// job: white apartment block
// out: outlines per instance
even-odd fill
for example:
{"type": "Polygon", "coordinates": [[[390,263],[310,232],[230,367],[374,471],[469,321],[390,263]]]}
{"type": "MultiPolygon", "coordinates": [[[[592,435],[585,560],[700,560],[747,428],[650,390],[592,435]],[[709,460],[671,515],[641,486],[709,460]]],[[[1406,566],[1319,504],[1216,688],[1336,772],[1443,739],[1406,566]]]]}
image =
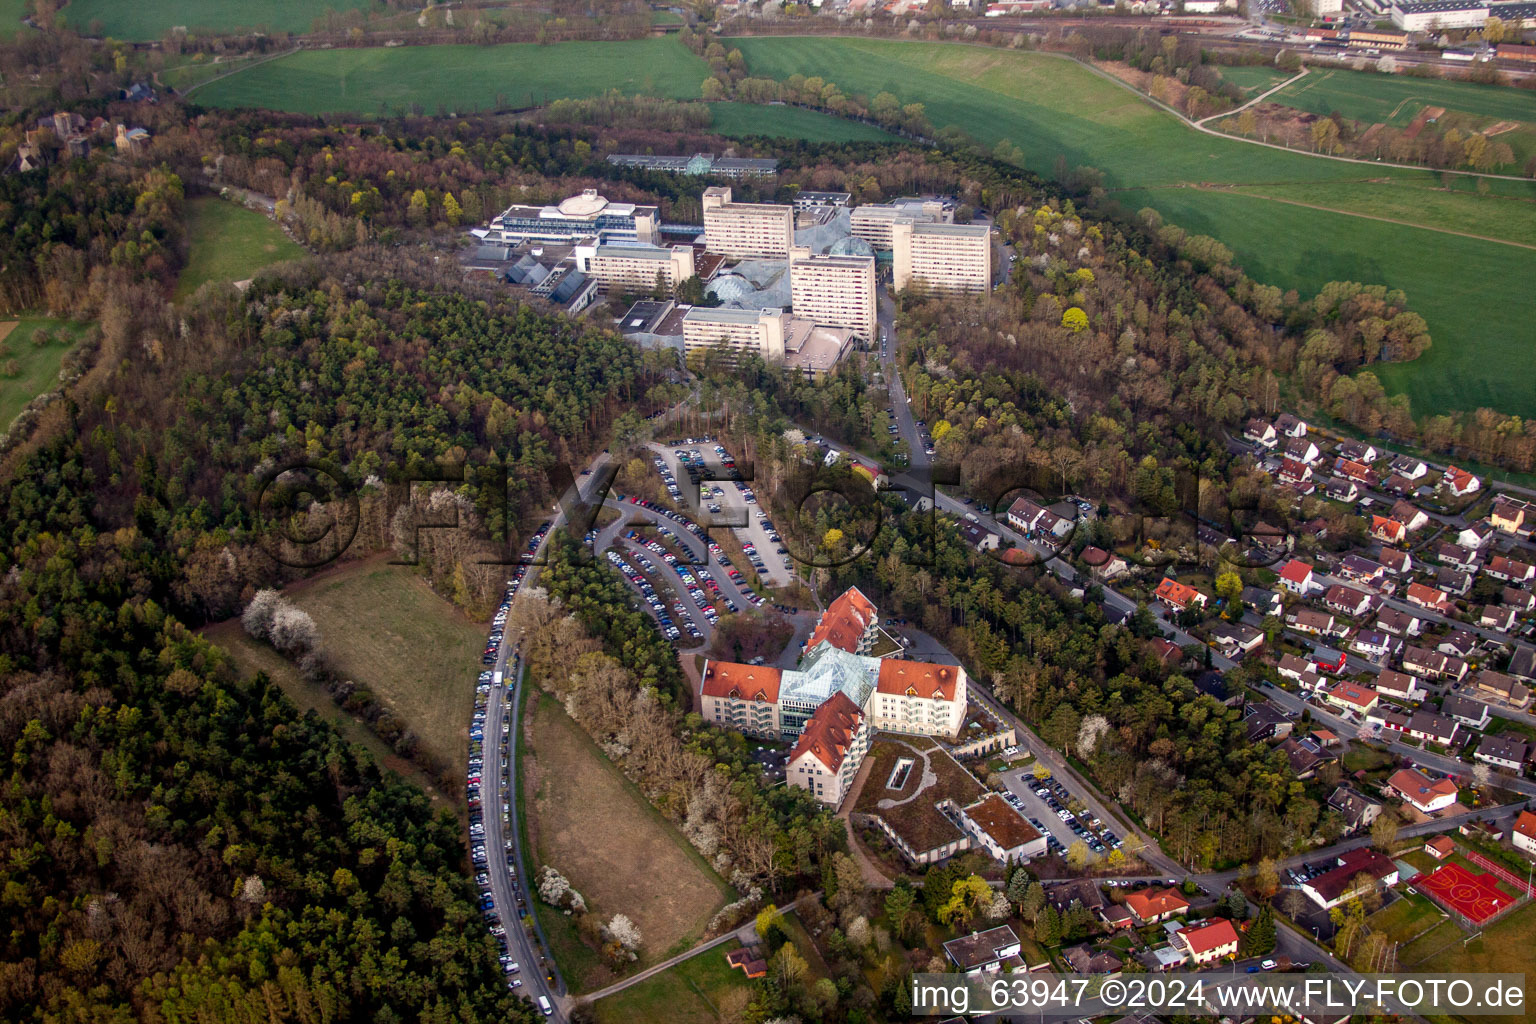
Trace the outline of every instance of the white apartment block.
{"type": "Polygon", "coordinates": [[[1460,0],[1404,0],[1391,5],[1390,18],[1396,27],[1406,32],[1440,31],[1444,30],[1482,28],[1491,14],[1488,3],[1460,0]]]}
{"type": "Polygon", "coordinates": [[[807,723],[791,752],[786,767],[786,784],[805,789],[817,800],[834,808],[838,807],[849,790],[868,750],[869,730],[866,716],[840,691],[819,707],[807,723]]]}
{"type": "Polygon", "coordinates": [[[936,223],[947,223],[952,221],[953,214],[940,202],[907,200],[884,205],[868,204],[857,206],[851,211],[850,218],[851,234],[867,242],[875,249],[890,250],[893,246],[892,228],[896,220],[903,219],[936,223]]]}
{"type": "Polygon", "coordinates": [[[690,245],[677,245],[666,247],[635,245],[600,245],[575,246],[573,254],[577,269],[596,279],[601,287],[609,291],[649,292],[659,284],[666,290],[673,290],[683,281],[695,276],[694,252],[690,245]]]}
{"type": "Polygon", "coordinates": [[[911,286],[944,293],[988,292],[991,286],[991,259],[992,243],[989,225],[981,224],[969,225],[939,224],[899,219],[892,224],[893,244],[893,289],[899,292],[911,286]]]}
{"type": "Polygon", "coordinates": [[[874,256],[854,256],[812,255],[805,247],[795,247],[789,261],[790,282],[793,314],[822,325],[845,328],[862,341],[872,341],[877,337],[876,273],[874,256]]]}
{"type": "Polygon", "coordinates": [[[745,356],[757,355],[767,361],[780,361],[784,359],[786,334],[789,328],[790,314],[781,309],[744,310],[695,306],[685,315],[682,322],[685,357],[701,351],[712,349],[720,351],[732,365],[745,356]]]}
{"type": "Polygon", "coordinates": [[[787,205],[733,203],[731,187],[715,186],[704,190],[702,200],[706,249],[710,252],[738,258],[787,258],[794,243],[793,208],[787,205]]]}
{"type": "Polygon", "coordinates": [[[955,736],[959,734],[967,706],[967,677],[964,668],[887,658],[881,663],[876,687],[869,704],[876,730],[927,736],[955,736]]]}

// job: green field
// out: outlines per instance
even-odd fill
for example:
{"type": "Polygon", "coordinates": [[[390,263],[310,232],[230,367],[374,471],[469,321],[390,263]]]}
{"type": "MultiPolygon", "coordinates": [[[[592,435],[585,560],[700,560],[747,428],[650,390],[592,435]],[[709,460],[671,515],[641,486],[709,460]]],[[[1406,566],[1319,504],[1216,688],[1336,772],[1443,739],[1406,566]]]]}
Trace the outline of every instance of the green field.
{"type": "Polygon", "coordinates": [[[1223,78],[1242,89],[1246,96],[1251,97],[1273,87],[1291,76],[1288,72],[1283,71],[1271,65],[1245,65],[1241,66],[1221,66],[1219,70],[1223,78]]]}
{"type": "Polygon", "coordinates": [[[610,90],[682,99],[698,99],[708,67],[674,37],[621,42],[574,42],[551,45],[513,44],[491,47],[465,46],[420,46],[389,48],[307,50],[269,62],[212,83],[195,93],[197,103],[218,107],[257,107],[313,114],[347,112],[369,115],[408,111],[415,105],[429,114],[441,109],[458,113],[539,106],[559,97],[588,97],[610,90]]]}
{"type": "Polygon", "coordinates": [[[262,214],[221,198],[201,197],[188,202],[189,259],[177,284],[175,297],[179,299],[190,295],[208,281],[231,282],[249,279],[259,270],[274,263],[304,256],[304,250],[285,235],[277,225],[262,214]]]}
{"type": "Polygon", "coordinates": [[[159,72],[159,79],[162,84],[183,93],[221,75],[232,73],[263,58],[259,55],[237,56],[227,60],[221,59],[209,60],[202,53],[203,60],[176,58],[159,72]]]}
{"type": "Polygon", "coordinates": [[[1063,58],[958,45],[833,38],[739,38],[751,74],[783,79],[792,74],[821,75],[851,93],[891,92],[904,102],[922,102],[935,126],[957,125],[986,145],[1007,137],[1023,149],[1029,169],[1050,175],[1059,156],[1070,165],[1096,166],[1130,211],[1149,205],[1189,230],[1213,235],[1234,249],[1252,277],[1284,287],[1313,292],[1329,280],[1348,279],[1401,287],[1430,324],[1436,345],[1414,364],[1374,367],[1389,388],[1408,392],[1418,414],[1488,405],[1517,415],[1536,415],[1536,379],[1501,371],[1529,360],[1530,323],[1536,322],[1536,298],[1527,283],[1536,278],[1536,251],[1445,233],[1460,230],[1518,243],[1530,243],[1530,209],[1536,201],[1536,182],[1493,182],[1487,195],[1477,194],[1463,178],[1457,191],[1427,194],[1441,179],[1429,172],[1378,169],[1197,134],[1180,120],[1149,105],[1130,90],[1063,58]],[[1326,209],[1317,210],[1224,190],[1218,186],[1247,186],[1326,209]],[[1387,210],[1434,229],[1367,220],[1387,210]]]}
{"type": "Polygon", "coordinates": [[[731,941],[682,962],[631,987],[592,1004],[597,1024],[631,1024],[638,1021],[666,1021],[670,1024],[714,1024],[721,1019],[720,1007],[729,1000],[744,1000],[754,989],[742,971],[727,966],[725,956],[741,944],[731,941]]]}
{"type": "Polygon", "coordinates": [[[369,0],[133,0],[71,0],[61,12],[61,18],[79,31],[133,41],[159,40],[178,25],[194,32],[201,29],[225,32],[236,29],[262,29],[273,32],[307,33],[316,19],[331,10],[366,9],[373,6],[369,0]]]}
{"type": "Polygon", "coordinates": [[[17,370],[16,374],[0,373],[0,433],[6,432],[13,420],[34,397],[56,389],[61,361],[85,330],[85,325],[47,318],[22,318],[16,321],[0,321],[0,325],[16,324],[0,342],[0,368],[17,370]],[[33,344],[32,337],[39,328],[51,332],[56,336],[40,348],[33,344]],[[59,331],[64,332],[65,338],[56,338],[59,331]]]}
{"type": "Polygon", "coordinates": [[[665,10],[660,11],[653,11],[651,15],[651,24],[659,26],[681,25],[684,24],[684,19],[679,15],[671,11],[665,10]]]}
{"type": "Polygon", "coordinates": [[[0,0],[0,38],[10,39],[25,28],[21,22],[25,12],[25,0],[0,0]]]}
{"type": "Polygon", "coordinates": [[[896,141],[896,137],[878,127],[797,107],[785,106],[769,106],[732,102],[717,102],[710,105],[712,116],[711,130],[725,136],[739,136],[759,135],[782,138],[797,138],[812,142],[896,141]]]}
{"type": "Polygon", "coordinates": [[[1432,105],[1489,118],[1536,122],[1536,91],[1472,83],[1332,69],[1316,70],[1270,97],[1270,101],[1318,114],[1338,113],[1345,117],[1370,124],[1379,122],[1407,126],[1421,106],[1432,105]]]}

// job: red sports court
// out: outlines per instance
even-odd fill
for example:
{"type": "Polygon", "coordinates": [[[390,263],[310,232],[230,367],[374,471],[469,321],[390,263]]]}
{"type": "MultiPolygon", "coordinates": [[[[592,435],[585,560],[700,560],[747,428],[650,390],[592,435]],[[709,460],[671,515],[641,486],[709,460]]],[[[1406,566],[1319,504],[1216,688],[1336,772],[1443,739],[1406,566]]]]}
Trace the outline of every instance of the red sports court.
{"type": "Polygon", "coordinates": [[[1475,874],[1457,863],[1449,863],[1441,866],[1431,873],[1415,879],[1414,884],[1450,909],[1479,925],[1503,911],[1516,902],[1517,898],[1498,888],[1496,878],[1490,874],[1475,874]]]}

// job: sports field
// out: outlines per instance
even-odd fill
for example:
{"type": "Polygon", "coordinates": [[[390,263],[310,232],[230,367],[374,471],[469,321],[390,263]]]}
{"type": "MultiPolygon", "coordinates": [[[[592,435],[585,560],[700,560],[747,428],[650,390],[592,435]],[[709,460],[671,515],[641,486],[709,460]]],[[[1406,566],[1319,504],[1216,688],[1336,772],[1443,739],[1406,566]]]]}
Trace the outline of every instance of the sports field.
{"type": "Polygon", "coordinates": [[[59,16],[76,30],[132,41],[158,40],[178,25],[194,32],[200,29],[227,31],[242,28],[294,33],[308,32],[315,20],[329,11],[381,7],[367,0],[131,0],[70,0],[59,16]]]}
{"type": "Polygon", "coordinates": [[[86,325],[47,318],[28,318],[17,320],[0,320],[0,433],[5,433],[14,419],[33,398],[57,388],[59,371],[63,358],[79,339],[86,325]],[[42,330],[47,341],[40,346],[34,344],[33,337],[42,330]]]}
{"type": "MultiPolygon", "coordinates": [[[[631,917],[642,933],[638,970],[694,945],[717,910],[735,895],[675,828],[663,818],[567,714],[554,697],[535,690],[525,699],[519,751],[520,798],[526,814],[528,836],[537,864],[552,864],[582,893],[591,912],[606,921],[619,912],[631,917]]],[[[591,990],[610,983],[616,976],[574,933],[560,913],[540,905],[540,921],[557,923],[548,929],[557,960],[573,991],[591,990]]]]}
{"type": "Polygon", "coordinates": [[[727,136],[763,135],[778,138],[803,139],[810,142],[896,141],[895,136],[875,126],[797,107],[785,106],[769,106],[732,102],[717,102],[710,105],[712,116],[711,131],[727,136]]]}
{"type": "Polygon", "coordinates": [[[312,114],[345,112],[367,115],[386,115],[418,109],[431,115],[439,110],[460,113],[540,106],[559,97],[585,98],[609,90],[681,99],[698,99],[708,66],[672,36],[620,42],[571,42],[552,45],[512,44],[490,47],[454,45],[307,50],[265,63],[209,84],[195,93],[196,103],[218,107],[258,107],[312,114]]]}
{"type": "Polygon", "coordinates": [[[217,197],[200,197],[187,203],[190,253],[175,290],[175,298],[187,297],[208,281],[231,282],[249,279],[259,270],[274,263],[304,256],[304,250],[285,235],[277,225],[261,213],[217,197]]]}
{"type": "Polygon", "coordinates": [[[1058,157],[1102,170],[1106,184],[1131,211],[1150,205],[1175,224],[1216,237],[1234,249],[1255,279],[1308,292],[1338,278],[1399,286],[1428,321],[1436,344],[1416,363],[1374,367],[1388,387],[1408,392],[1418,414],[1488,405],[1520,415],[1536,415],[1536,379],[1502,371],[1529,358],[1530,323],[1536,322],[1536,297],[1526,285],[1536,277],[1536,251],[1502,242],[1529,243],[1536,182],[1494,182],[1485,196],[1471,190],[1425,192],[1440,185],[1439,175],[1322,159],[1198,133],[1121,86],[1071,61],[1045,54],[1012,52],[949,44],[837,38],[739,38],[751,74],[783,79],[792,74],[821,75],[849,92],[871,95],[885,89],[905,102],[922,102],[935,126],[957,125],[987,145],[1006,137],[1022,148],[1029,169],[1050,175],[1058,157]],[[1231,186],[1250,186],[1253,194],[1235,194],[1231,186]],[[1469,239],[1452,231],[1488,236],[1469,239]]]}

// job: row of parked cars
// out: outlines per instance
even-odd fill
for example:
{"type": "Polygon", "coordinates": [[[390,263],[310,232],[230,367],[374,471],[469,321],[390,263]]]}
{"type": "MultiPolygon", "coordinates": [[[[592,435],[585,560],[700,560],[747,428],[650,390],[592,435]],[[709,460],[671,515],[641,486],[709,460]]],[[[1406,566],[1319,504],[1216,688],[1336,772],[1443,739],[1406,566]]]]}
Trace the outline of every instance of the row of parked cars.
{"type": "Polygon", "coordinates": [[[1053,776],[1036,782],[1034,792],[1041,797],[1064,824],[1095,853],[1104,854],[1110,849],[1119,849],[1124,842],[1088,809],[1076,814],[1065,805],[1071,802],[1070,795],[1064,786],[1053,776]]]}
{"type": "MultiPolygon", "coordinates": [[[[690,519],[672,510],[664,508],[644,498],[619,494],[615,496],[615,500],[629,503],[645,508],[658,515],[672,520],[687,530],[705,546],[709,556],[729,577],[736,585],[745,600],[755,606],[761,605],[764,599],[751,591],[743,575],[733,567],[720,546],[712,540],[704,530],[690,519]]],[[[657,530],[663,535],[678,541],[680,548],[682,543],[675,533],[667,533],[665,527],[658,523],[657,530]]],[[[730,610],[735,611],[736,607],[731,603],[730,610]]]]}
{"type": "MultiPolygon", "coordinates": [[[[691,619],[682,616],[682,626],[677,625],[671,617],[672,609],[657,595],[656,588],[647,577],[633,567],[616,551],[610,550],[605,554],[610,563],[638,589],[656,617],[659,630],[670,641],[679,641],[685,631],[691,639],[700,639],[701,635],[691,619]]],[[[679,603],[674,609],[681,615],[682,607],[679,603]]]]}

